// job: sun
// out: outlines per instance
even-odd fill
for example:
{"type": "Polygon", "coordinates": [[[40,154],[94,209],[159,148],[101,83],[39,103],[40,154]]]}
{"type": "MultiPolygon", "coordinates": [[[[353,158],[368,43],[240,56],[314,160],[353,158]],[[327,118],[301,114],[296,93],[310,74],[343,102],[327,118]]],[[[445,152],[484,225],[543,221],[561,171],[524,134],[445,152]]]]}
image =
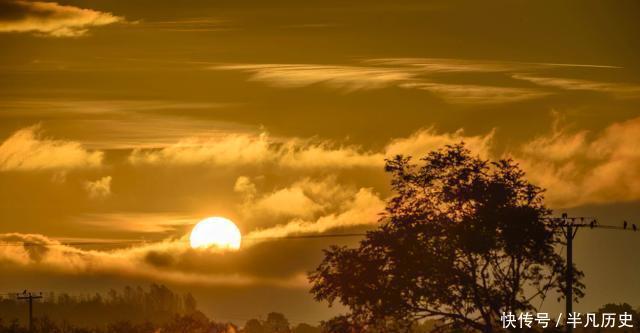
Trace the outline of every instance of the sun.
{"type": "Polygon", "coordinates": [[[242,236],[239,229],[231,220],[221,217],[209,217],[197,223],[193,228],[190,235],[190,241],[191,247],[195,249],[202,248],[216,247],[223,249],[229,249],[236,250],[240,248],[242,236]]]}

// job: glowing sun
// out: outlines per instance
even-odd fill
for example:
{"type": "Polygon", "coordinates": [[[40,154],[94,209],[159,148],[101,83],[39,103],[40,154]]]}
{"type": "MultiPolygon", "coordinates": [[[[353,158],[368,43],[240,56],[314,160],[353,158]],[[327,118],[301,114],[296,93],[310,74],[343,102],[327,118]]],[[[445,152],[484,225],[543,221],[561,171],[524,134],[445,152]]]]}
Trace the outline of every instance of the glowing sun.
{"type": "Polygon", "coordinates": [[[242,236],[239,229],[231,220],[221,217],[209,217],[197,223],[193,228],[190,235],[190,243],[192,248],[206,248],[214,246],[219,248],[236,250],[240,248],[242,236]]]}

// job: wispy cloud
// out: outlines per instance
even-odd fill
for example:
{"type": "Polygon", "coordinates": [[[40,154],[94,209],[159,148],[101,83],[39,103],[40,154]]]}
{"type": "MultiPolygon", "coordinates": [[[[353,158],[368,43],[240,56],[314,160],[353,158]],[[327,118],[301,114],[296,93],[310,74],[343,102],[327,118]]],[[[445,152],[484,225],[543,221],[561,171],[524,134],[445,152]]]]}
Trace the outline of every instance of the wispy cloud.
{"type": "Polygon", "coordinates": [[[550,77],[537,76],[528,74],[514,74],[513,78],[530,82],[540,86],[543,86],[557,88],[565,90],[592,91],[612,94],[617,97],[624,98],[640,98],[640,85],[620,83],[604,82],[568,78],[550,77]]]}
{"type": "Polygon", "coordinates": [[[501,104],[518,102],[526,100],[535,99],[550,95],[550,93],[532,89],[494,86],[476,85],[469,85],[433,83],[406,83],[401,87],[423,90],[433,93],[449,103],[456,104],[471,104],[475,105],[482,104],[501,104]]]}
{"type": "Polygon", "coordinates": [[[150,148],[165,147],[187,136],[208,135],[233,131],[238,132],[242,131],[255,132],[255,128],[234,123],[203,119],[199,117],[185,117],[185,114],[201,115],[235,106],[235,104],[204,102],[192,102],[145,99],[140,100],[114,99],[110,100],[94,99],[63,99],[34,98],[30,99],[7,99],[0,102],[0,119],[7,118],[31,119],[35,122],[47,118],[47,126],[78,134],[84,147],[101,150],[116,149],[150,148]]]}
{"type": "Polygon", "coordinates": [[[467,73],[474,72],[479,73],[502,72],[507,72],[524,68],[531,68],[532,64],[514,63],[510,63],[491,61],[441,58],[379,58],[366,60],[365,63],[376,65],[391,66],[401,66],[411,68],[422,73],[467,73]]]}
{"type": "Polygon", "coordinates": [[[626,84],[570,79],[553,78],[519,73],[526,72],[539,73],[560,68],[568,70],[572,68],[580,68],[596,70],[616,69],[621,67],[604,65],[578,64],[541,63],[435,58],[382,58],[364,60],[358,65],[290,64],[226,64],[207,67],[214,70],[231,70],[250,73],[249,80],[263,83],[280,88],[299,88],[314,85],[322,85],[347,93],[362,90],[371,90],[393,87],[426,91],[451,104],[477,105],[482,104],[505,104],[540,98],[554,94],[547,87],[576,90],[585,90],[610,92],[622,97],[634,97],[638,95],[638,86],[626,84]],[[472,75],[489,74],[500,77],[505,82],[501,85],[487,84],[460,82],[456,75],[462,73],[472,75]],[[532,88],[522,87],[522,80],[532,82],[542,88],[532,88]]]}
{"type": "Polygon", "coordinates": [[[62,5],[55,2],[29,1],[23,0],[2,0],[0,3],[0,32],[31,32],[42,36],[61,37],[76,37],[86,35],[91,27],[103,26],[121,21],[123,21],[123,18],[109,13],[90,9],[86,9],[68,5],[62,5]]]}
{"type": "Polygon", "coordinates": [[[177,20],[155,21],[141,21],[137,22],[141,27],[150,28],[167,31],[182,32],[212,32],[233,30],[232,26],[229,21],[216,18],[206,17],[199,18],[193,18],[177,20]]]}
{"type": "Polygon", "coordinates": [[[119,212],[112,213],[86,214],[74,217],[74,222],[79,224],[88,225],[93,227],[111,231],[126,231],[142,233],[160,233],[173,232],[187,225],[193,225],[199,221],[203,217],[172,213],[141,213],[119,212]]]}
{"type": "Polygon", "coordinates": [[[308,86],[315,84],[325,84],[331,87],[348,91],[378,89],[390,86],[410,79],[415,75],[405,70],[378,67],[321,65],[305,64],[231,64],[211,67],[217,70],[234,70],[252,73],[250,80],[264,82],[276,87],[289,88],[296,88],[308,86]]]}
{"type": "Polygon", "coordinates": [[[443,58],[380,58],[376,59],[369,59],[364,62],[378,65],[395,66],[402,65],[416,68],[425,73],[486,73],[509,72],[531,70],[538,70],[563,67],[568,68],[576,67],[579,68],[592,68],[611,69],[622,68],[617,66],[589,64],[555,63],[533,62],[501,61],[443,58]]]}

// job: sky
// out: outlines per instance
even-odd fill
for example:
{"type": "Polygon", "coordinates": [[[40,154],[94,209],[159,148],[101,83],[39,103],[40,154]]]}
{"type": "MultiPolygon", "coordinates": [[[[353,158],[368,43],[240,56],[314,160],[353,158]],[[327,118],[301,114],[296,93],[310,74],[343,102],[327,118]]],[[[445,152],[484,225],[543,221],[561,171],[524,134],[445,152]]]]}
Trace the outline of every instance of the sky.
{"type": "MultiPolygon", "coordinates": [[[[546,202],[554,211],[595,217],[604,224],[640,223],[640,29],[640,4],[636,1],[342,1],[118,1],[110,0],[53,2],[0,0],[0,241],[42,243],[41,247],[0,246],[0,292],[26,289],[90,294],[127,284],[164,283],[175,289],[194,292],[202,309],[213,318],[240,322],[278,310],[295,322],[317,322],[341,311],[313,301],[305,275],[320,263],[323,248],[333,244],[356,245],[357,239],[281,239],[290,235],[335,232],[360,232],[374,228],[390,192],[383,159],[405,153],[417,158],[443,146],[464,141],[473,153],[489,159],[512,158],[518,162],[532,182],[546,188],[546,202]],[[235,221],[246,239],[238,252],[212,253],[192,250],[183,242],[194,224],[209,216],[223,216],[235,221]],[[143,242],[132,246],[66,246],[65,242],[132,242],[143,242]]],[[[586,296],[574,309],[591,312],[606,302],[626,302],[640,306],[640,286],[636,283],[640,268],[640,235],[612,230],[580,230],[575,241],[575,263],[585,272],[586,296]]],[[[548,298],[543,309],[559,312],[562,305],[548,298]]]]}

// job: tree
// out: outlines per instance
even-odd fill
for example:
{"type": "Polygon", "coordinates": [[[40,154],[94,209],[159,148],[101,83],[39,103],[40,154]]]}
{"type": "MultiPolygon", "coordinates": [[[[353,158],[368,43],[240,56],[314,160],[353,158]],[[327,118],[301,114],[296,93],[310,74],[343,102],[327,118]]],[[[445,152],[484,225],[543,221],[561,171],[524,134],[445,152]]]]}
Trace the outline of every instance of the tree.
{"type": "Polygon", "coordinates": [[[294,333],[319,333],[321,332],[320,328],[304,323],[300,323],[291,331],[294,333]]]}
{"type": "MultiPolygon", "coordinates": [[[[391,323],[410,323],[423,319],[440,319],[444,327],[491,332],[497,329],[502,312],[535,311],[533,300],[544,297],[549,289],[564,290],[565,263],[554,248],[563,242],[557,228],[547,222],[551,211],[544,206],[542,189],[527,182],[522,171],[510,159],[492,162],[473,156],[461,143],[428,154],[419,165],[412,163],[410,157],[397,156],[387,161],[385,170],[391,175],[391,185],[395,194],[388,203],[377,229],[368,233],[357,248],[333,247],[326,250],[324,260],[309,276],[314,297],[317,301],[328,301],[330,305],[338,301],[350,309],[348,316],[338,321],[354,332],[362,325],[378,327],[391,323]]],[[[575,298],[582,297],[581,272],[575,269],[575,298]]],[[[408,331],[410,327],[406,325],[395,330],[408,331]]]]}
{"type": "Polygon", "coordinates": [[[265,331],[262,324],[259,320],[255,319],[251,319],[245,323],[243,330],[244,333],[264,333],[265,331]]]}
{"type": "Polygon", "coordinates": [[[598,309],[597,313],[600,315],[606,313],[624,314],[625,313],[630,314],[633,320],[632,324],[636,331],[640,326],[640,313],[634,309],[630,304],[626,303],[607,303],[598,309]]]}
{"type": "Polygon", "coordinates": [[[264,332],[267,333],[286,333],[290,332],[289,322],[283,314],[275,312],[272,312],[267,315],[267,319],[263,322],[264,332]]]}

